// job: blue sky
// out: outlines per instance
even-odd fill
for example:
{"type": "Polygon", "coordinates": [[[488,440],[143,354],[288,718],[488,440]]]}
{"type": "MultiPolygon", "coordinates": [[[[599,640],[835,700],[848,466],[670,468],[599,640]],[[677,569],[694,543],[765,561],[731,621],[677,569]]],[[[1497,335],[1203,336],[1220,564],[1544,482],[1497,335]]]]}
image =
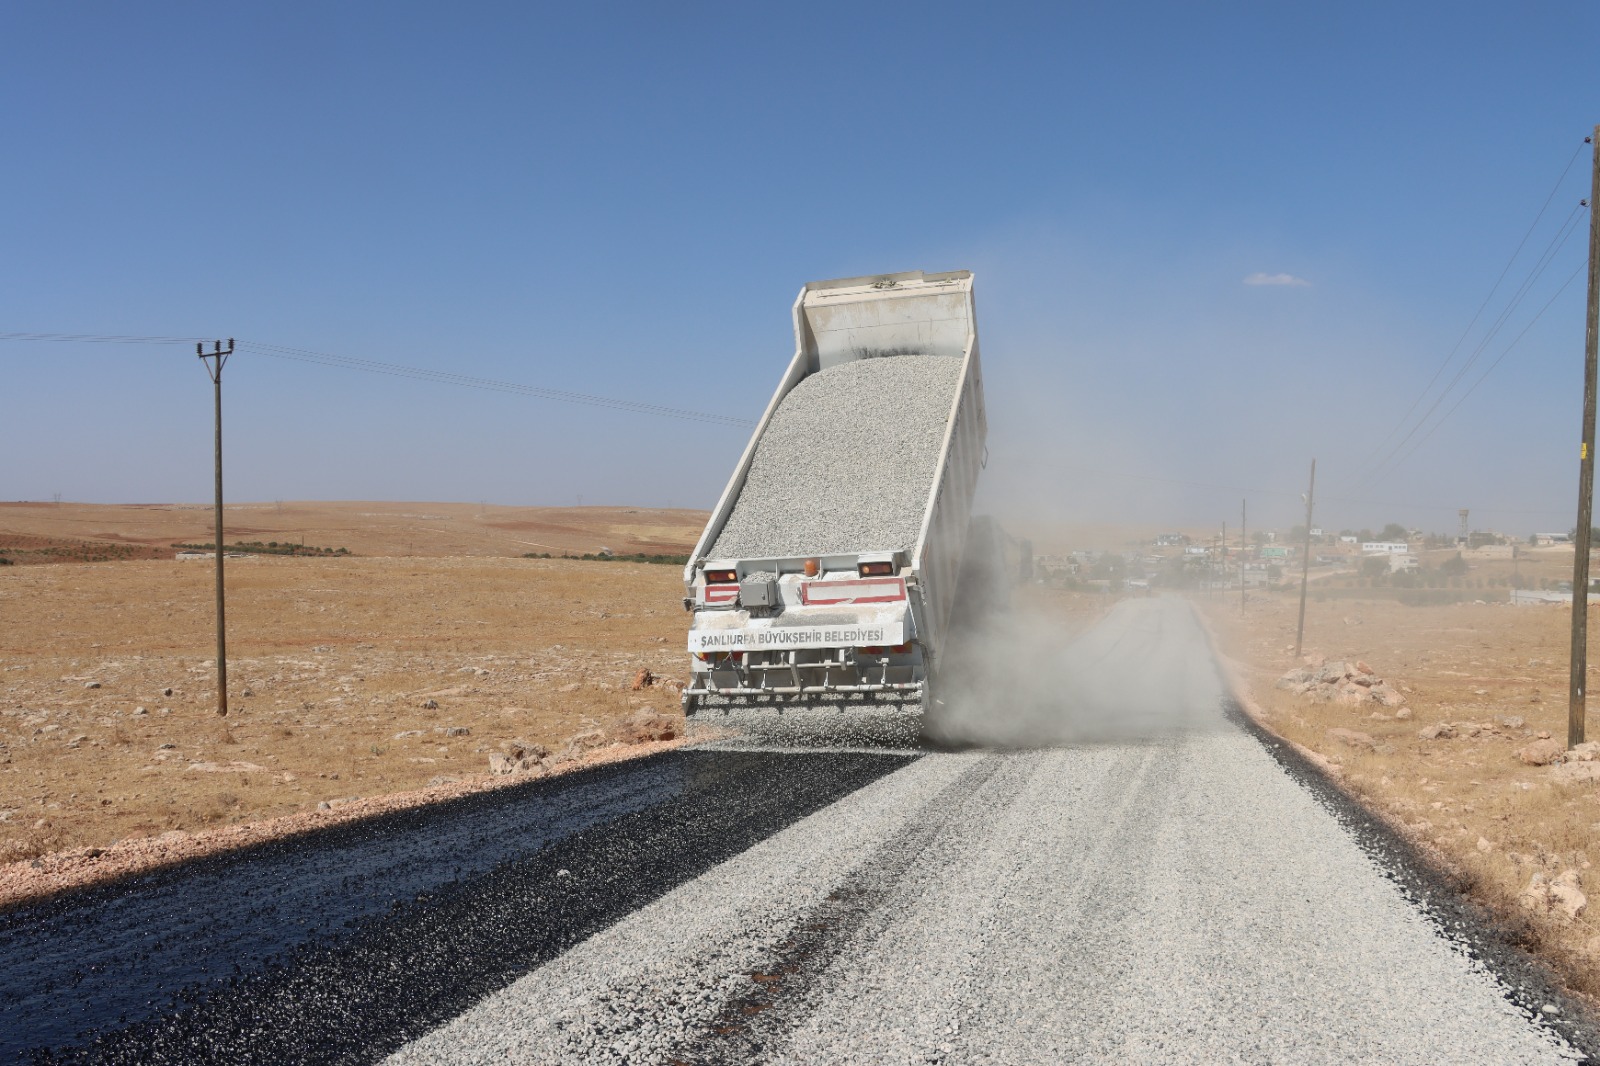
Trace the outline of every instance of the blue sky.
{"type": "MultiPolygon", "coordinates": [[[[1289,525],[1313,455],[1327,524],[1451,528],[1462,505],[1482,528],[1570,528],[1576,484],[1584,309],[1581,273],[1473,394],[1407,459],[1375,479],[1359,476],[1465,330],[1554,186],[1550,208],[1440,384],[1449,380],[1588,188],[1585,137],[1600,116],[1594,3],[1402,5],[813,5],[13,4],[0,5],[0,331],[225,336],[557,389],[754,417],[792,353],[789,306],[803,281],[908,269],[975,269],[992,424],[988,495],[995,509],[1036,517],[1171,525],[1232,523],[1243,494],[1261,523],[1289,525]],[[1246,284],[1282,274],[1306,284],[1246,284]]],[[[393,499],[710,506],[745,440],[738,429],[558,403],[240,353],[226,371],[230,499],[393,499]]],[[[204,500],[210,489],[210,385],[188,347],[0,341],[0,499],[204,500]]],[[[1586,215],[1461,386],[1469,385],[1584,261],[1586,215]]]]}

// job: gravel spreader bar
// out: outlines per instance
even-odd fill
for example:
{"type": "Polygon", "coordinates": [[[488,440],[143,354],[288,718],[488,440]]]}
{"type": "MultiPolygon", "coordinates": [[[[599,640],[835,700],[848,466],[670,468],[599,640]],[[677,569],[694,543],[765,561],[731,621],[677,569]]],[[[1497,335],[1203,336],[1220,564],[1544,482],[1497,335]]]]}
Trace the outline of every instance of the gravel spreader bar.
{"type": "Polygon", "coordinates": [[[743,489],[708,557],[718,559],[763,559],[912,549],[915,545],[934,479],[949,414],[964,362],[955,357],[907,355],[869,359],[836,365],[805,378],[781,401],[759,442],[743,489]]]}

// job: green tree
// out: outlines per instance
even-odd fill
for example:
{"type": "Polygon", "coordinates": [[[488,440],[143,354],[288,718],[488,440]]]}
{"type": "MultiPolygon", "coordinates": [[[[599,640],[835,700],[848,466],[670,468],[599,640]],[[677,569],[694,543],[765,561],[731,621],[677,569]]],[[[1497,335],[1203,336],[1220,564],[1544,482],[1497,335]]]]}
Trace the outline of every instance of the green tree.
{"type": "Polygon", "coordinates": [[[1440,574],[1448,578],[1454,578],[1464,576],[1468,570],[1468,564],[1458,552],[1456,555],[1440,564],[1439,569],[1440,574]]]}

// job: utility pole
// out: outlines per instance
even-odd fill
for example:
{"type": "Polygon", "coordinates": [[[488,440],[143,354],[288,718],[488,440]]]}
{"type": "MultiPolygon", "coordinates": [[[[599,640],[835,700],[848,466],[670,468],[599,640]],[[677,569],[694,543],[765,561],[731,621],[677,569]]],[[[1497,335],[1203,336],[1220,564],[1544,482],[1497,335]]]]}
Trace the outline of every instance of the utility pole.
{"type": "Polygon", "coordinates": [[[234,341],[230,338],[225,350],[220,340],[216,341],[212,353],[206,353],[202,344],[197,344],[197,352],[214,384],[215,470],[215,532],[214,536],[217,654],[217,715],[224,718],[228,714],[226,661],[223,523],[222,408],[221,376],[223,367],[234,349],[234,341]]]}
{"type": "Polygon", "coordinates": [[[1247,500],[1241,500],[1241,522],[1240,526],[1241,544],[1240,558],[1241,606],[1241,615],[1245,615],[1246,609],[1245,575],[1246,563],[1246,553],[1248,544],[1246,519],[1247,515],[1247,500]]]}
{"type": "Polygon", "coordinates": [[[1597,378],[1597,343],[1600,339],[1600,220],[1596,216],[1596,207],[1600,205],[1600,124],[1587,140],[1593,147],[1593,167],[1591,193],[1589,200],[1590,232],[1585,355],[1585,381],[1580,470],[1578,521],[1575,533],[1575,547],[1569,693],[1568,748],[1585,740],[1588,596],[1593,497],[1597,378]]]}
{"type": "Polygon", "coordinates": [[[1311,462],[1310,479],[1306,496],[1305,538],[1304,542],[1302,576],[1295,654],[1297,658],[1302,654],[1302,649],[1307,591],[1311,536],[1310,532],[1313,512],[1316,459],[1311,462]]]}

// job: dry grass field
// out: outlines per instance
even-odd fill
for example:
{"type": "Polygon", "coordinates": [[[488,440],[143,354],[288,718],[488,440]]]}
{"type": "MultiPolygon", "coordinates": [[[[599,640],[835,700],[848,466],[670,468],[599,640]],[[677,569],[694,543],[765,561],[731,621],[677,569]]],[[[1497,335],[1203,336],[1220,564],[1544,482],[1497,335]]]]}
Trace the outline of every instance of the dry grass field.
{"type": "Polygon", "coordinates": [[[1525,941],[1556,963],[1576,988],[1600,995],[1600,916],[1587,907],[1585,895],[1600,884],[1591,862],[1600,855],[1600,762],[1579,760],[1531,765],[1517,754],[1547,736],[1562,748],[1566,733],[1567,651],[1570,605],[1512,607],[1502,602],[1407,607],[1391,600],[1330,600],[1309,604],[1304,649],[1311,662],[1364,663],[1406,698],[1402,708],[1324,698],[1337,687],[1321,685],[1308,694],[1277,686],[1283,674],[1302,665],[1293,655],[1298,596],[1286,593],[1254,595],[1242,617],[1237,597],[1198,601],[1238,675],[1272,730],[1325,758],[1344,786],[1436,854],[1525,941]]]}
{"type": "MultiPolygon", "coordinates": [[[[213,565],[149,558],[0,567],[0,863],[178,830],[189,833],[486,775],[491,754],[540,746],[572,758],[626,735],[625,723],[645,705],[675,717],[678,697],[669,684],[634,692],[631,682],[642,668],[670,681],[683,673],[681,573],[676,566],[509,557],[533,550],[684,553],[698,533],[704,514],[600,508],[550,511],[434,505],[299,505],[300,525],[229,527],[229,539],[304,539],[359,554],[330,558],[251,556],[227,561],[230,716],[216,717],[213,565]]],[[[0,506],[0,534],[66,542],[149,544],[204,539],[205,512],[193,508],[0,506]]]]}
{"type": "MultiPolygon", "coordinates": [[[[224,511],[224,542],[273,541],[336,549],[341,547],[358,556],[518,556],[526,553],[583,554],[606,548],[617,554],[683,554],[691,548],[708,517],[702,511],[611,507],[543,508],[447,503],[279,502],[226,504],[224,511]]],[[[70,550],[55,559],[29,550],[12,552],[17,563],[64,561],[73,552],[113,556],[116,549],[142,553],[140,557],[172,557],[174,543],[210,543],[214,531],[211,505],[181,504],[96,505],[64,503],[0,502],[0,551],[14,545],[31,550],[55,545],[70,550]]]]}

